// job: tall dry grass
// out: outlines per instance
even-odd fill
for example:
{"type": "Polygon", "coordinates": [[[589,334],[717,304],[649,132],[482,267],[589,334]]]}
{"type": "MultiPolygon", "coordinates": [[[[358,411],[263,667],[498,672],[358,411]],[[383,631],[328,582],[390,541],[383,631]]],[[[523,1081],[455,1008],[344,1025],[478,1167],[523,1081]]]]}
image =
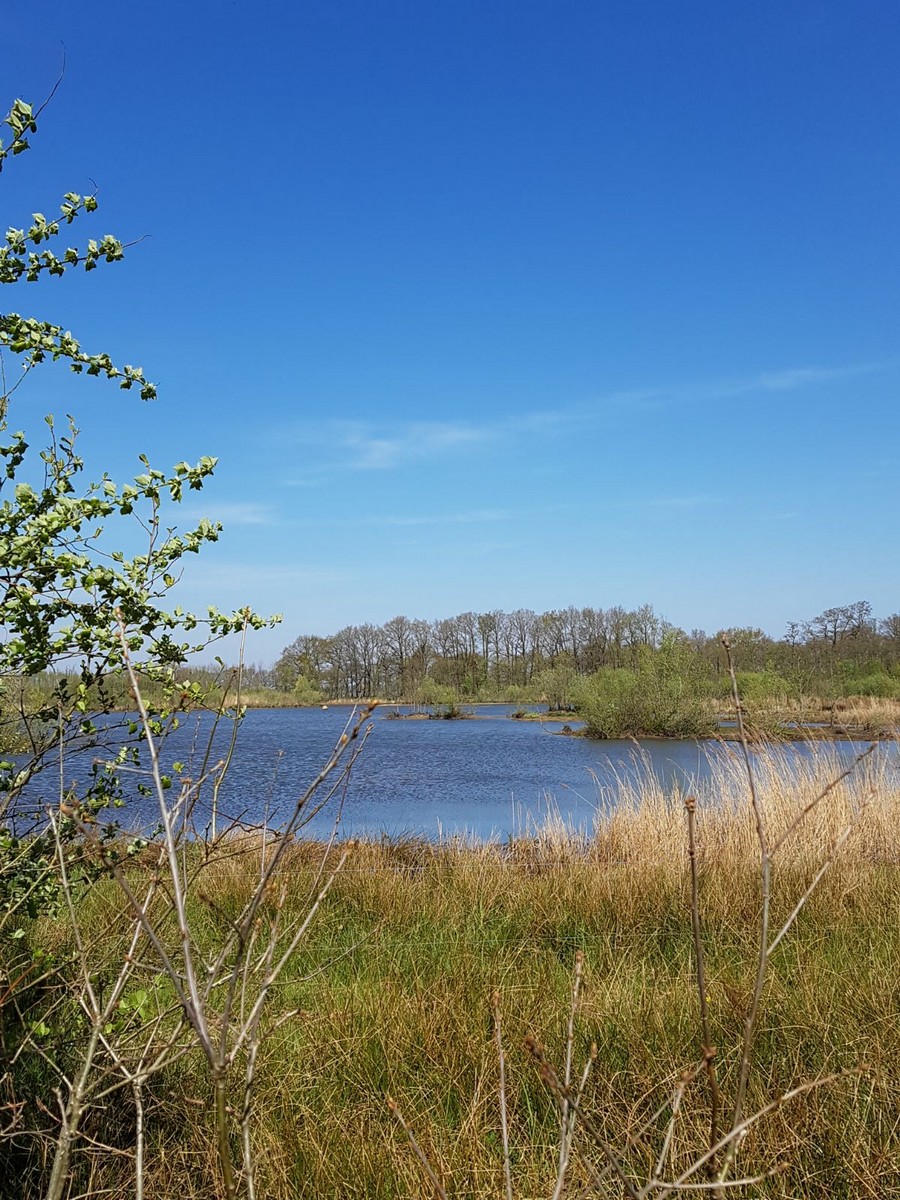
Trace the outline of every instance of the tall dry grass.
{"type": "Polygon", "coordinates": [[[865,736],[897,737],[900,730],[900,700],[889,697],[851,695],[837,699],[809,696],[801,698],[768,698],[751,707],[751,715],[774,733],[780,729],[782,736],[796,723],[823,726],[828,733],[843,729],[865,736]]]}
{"type": "MultiPolygon", "coordinates": [[[[753,769],[765,821],[772,841],[779,841],[794,827],[783,848],[782,861],[795,865],[817,861],[850,823],[854,829],[844,848],[844,862],[860,859],[872,862],[896,859],[900,761],[889,751],[868,751],[863,758],[830,744],[814,743],[798,750],[794,745],[771,744],[754,753],[753,769]],[[798,824],[798,819],[827,786],[828,795],[798,824]]],[[[610,785],[597,784],[602,809],[586,849],[593,856],[646,868],[663,862],[672,870],[684,870],[685,862],[674,850],[683,834],[684,791],[665,787],[648,760],[636,754],[637,770],[620,770],[610,785]]],[[[744,870],[758,864],[759,849],[749,804],[746,768],[740,747],[734,743],[714,744],[707,751],[708,771],[691,789],[696,796],[703,862],[720,870],[744,870]]],[[[554,821],[556,837],[566,841],[567,831],[554,821]]]]}

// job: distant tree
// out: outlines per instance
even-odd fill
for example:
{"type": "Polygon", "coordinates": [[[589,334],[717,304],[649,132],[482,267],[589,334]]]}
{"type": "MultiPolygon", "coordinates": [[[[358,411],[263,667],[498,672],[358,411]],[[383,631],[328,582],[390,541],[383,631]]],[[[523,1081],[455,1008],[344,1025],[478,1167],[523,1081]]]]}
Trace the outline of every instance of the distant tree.
{"type": "Polygon", "coordinates": [[[559,610],[552,610],[540,615],[540,637],[545,656],[551,666],[555,664],[558,657],[567,651],[567,621],[566,612],[559,610]]]}
{"type": "Polygon", "coordinates": [[[578,673],[568,653],[564,651],[556,657],[554,663],[535,675],[534,683],[539,699],[545,699],[551,711],[567,710],[573,705],[578,678],[578,673]]]}
{"type": "Polygon", "coordinates": [[[470,610],[459,615],[457,619],[459,630],[459,638],[463,651],[465,663],[465,691],[473,695],[477,692],[480,679],[480,664],[478,654],[478,615],[470,610]]]}
{"type": "Polygon", "coordinates": [[[518,684],[527,684],[532,676],[540,638],[540,623],[533,610],[520,608],[509,614],[509,632],[512,649],[512,667],[513,681],[518,684]]]}
{"type": "Polygon", "coordinates": [[[273,671],[275,684],[279,688],[286,691],[292,690],[296,687],[297,679],[302,675],[320,688],[326,683],[331,654],[331,643],[330,639],[312,635],[301,635],[281,651],[273,671]]]}
{"type": "Polygon", "coordinates": [[[772,640],[761,628],[749,627],[734,627],[719,632],[716,637],[720,655],[723,654],[721,644],[723,636],[727,636],[730,644],[732,657],[737,671],[764,671],[775,647],[772,640]]]}
{"type": "MultiPolygon", "coordinates": [[[[637,667],[645,658],[677,645],[688,654],[676,659],[712,684],[728,672],[720,638],[727,632],[736,669],[747,676],[764,674],[774,695],[841,695],[865,678],[871,688],[900,660],[899,617],[876,621],[867,601],[837,609],[829,609],[811,622],[791,622],[784,637],[776,641],[757,626],[733,627],[712,637],[697,628],[685,633],[645,604],[637,609],[561,608],[538,614],[527,608],[478,614],[470,611],[428,622],[399,615],[382,625],[349,626],[330,638],[300,637],[284,649],[274,670],[281,687],[291,690],[300,675],[327,688],[330,694],[357,698],[371,694],[411,698],[420,695],[423,682],[428,677],[460,696],[477,694],[521,700],[549,693],[545,674],[564,662],[566,674],[589,675],[605,667],[637,667]]],[[[757,692],[764,684],[755,679],[757,692]]]]}
{"type": "Polygon", "coordinates": [[[790,621],[787,625],[784,640],[787,645],[791,647],[796,647],[802,644],[806,631],[806,627],[803,622],[795,621],[790,621]]]}
{"type": "Polygon", "coordinates": [[[639,651],[643,647],[655,648],[659,643],[662,632],[660,619],[648,603],[625,615],[625,641],[630,653],[631,662],[636,662],[639,651]]]}
{"type": "Polygon", "coordinates": [[[416,647],[416,632],[413,621],[399,614],[386,623],[383,628],[384,643],[387,656],[387,664],[393,681],[389,694],[403,696],[408,694],[407,689],[410,682],[410,661],[413,657],[416,647]]]}
{"type": "MultiPolygon", "coordinates": [[[[612,640],[611,633],[612,626],[605,612],[589,607],[580,610],[577,623],[579,649],[575,656],[582,671],[588,673],[597,670],[613,661],[610,649],[612,640]]],[[[610,610],[618,614],[622,609],[610,610]]]]}
{"type": "Polygon", "coordinates": [[[486,683],[492,680],[494,688],[498,688],[500,684],[500,632],[505,616],[499,609],[487,613],[483,613],[478,616],[478,629],[482,647],[482,652],[484,663],[484,679],[486,683]]]}
{"type": "Polygon", "coordinates": [[[638,648],[636,666],[625,668],[604,668],[580,681],[574,690],[575,701],[590,736],[608,738],[635,736],[694,737],[709,734],[715,726],[707,701],[709,689],[700,664],[688,648],[673,638],[665,638],[657,651],[646,645],[638,648]]]}
{"type": "Polygon", "coordinates": [[[855,637],[872,628],[872,605],[866,601],[859,601],[852,604],[828,608],[807,624],[808,636],[827,642],[833,647],[845,638],[855,637]]]}

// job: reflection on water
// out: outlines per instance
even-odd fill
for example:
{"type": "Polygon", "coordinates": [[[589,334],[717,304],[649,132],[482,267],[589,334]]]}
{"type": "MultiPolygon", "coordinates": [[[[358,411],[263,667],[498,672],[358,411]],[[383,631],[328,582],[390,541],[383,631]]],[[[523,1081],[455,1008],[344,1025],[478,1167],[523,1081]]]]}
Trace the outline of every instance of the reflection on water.
{"type": "MultiPolygon", "coordinates": [[[[375,710],[368,737],[342,795],[341,836],[371,835],[436,837],[466,835],[479,839],[504,838],[539,820],[551,807],[576,827],[588,829],[616,794],[618,781],[651,769],[667,788],[689,789],[709,775],[715,755],[735,753],[733,747],[711,743],[652,740],[599,742],[559,734],[563,723],[508,719],[515,706],[472,707],[473,720],[389,720],[384,710],[375,710]]],[[[252,822],[281,823],[323,765],[352,715],[349,708],[249,710],[241,728],[234,757],[220,791],[220,812],[252,822]]],[[[164,743],[163,762],[184,761],[186,774],[199,773],[212,725],[208,717],[191,717],[164,743]]],[[[153,820],[153,801],[133,796],[124,822],[132,827],[153,820]]],[[[334,821],[332,805],[312,821],[308,832],[320,837],[330,835],[334,821]]],[[[214,737],[211,762],[227,754],[231,726],[222,725],[214,737]]],[[[860,748],[856,743],[838,742],[834,751],[849,758],[860,748]]],[[[50,800],[56,794],[50,772],[39,782],[50,800]]],[[[66,780],[84,773],[85,764],[74,764],[66,780]]],[[[793,752],[807,754],[807,748],[798,743],[793,752]]],[[[896,745],[887,752],[897,757],[896,745]]]]}

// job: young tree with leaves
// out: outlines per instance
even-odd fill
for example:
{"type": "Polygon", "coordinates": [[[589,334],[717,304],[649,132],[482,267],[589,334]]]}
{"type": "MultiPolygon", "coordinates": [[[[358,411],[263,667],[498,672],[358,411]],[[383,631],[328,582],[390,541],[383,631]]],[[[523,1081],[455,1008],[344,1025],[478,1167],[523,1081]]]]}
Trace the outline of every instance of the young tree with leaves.
{"type": "MultiPolygon", "coordinates": [[[[185,558],[217,539],[222,526],[206,519],[182,535],[164,529],[161,518],[164,502],[180,502],[187,491],[201,489],[217,463],[207,455],[195,464],[180,462],[168,473],[154,468],[140,455],[143,470],[121,486],[106,475],[85,484],[74,419],[61,434],[48,415],[46,444],[35,453],[25,433],[13,427],[14,396],[32,371],[49,360],[65,360],[73,372],[105,377],[126,390],[137,389],[143,401],[155,399],[156,391],[139,366],[117,366],[105,352],[88,352],[72,334],[50,321],[9,311],[0,316],[0,358],[17,359],[22,366],[11,385],[4,363],[0,410],[0,670],[6,696],[0,698],[7,741],[14,733],[24,757],[0,763],[0,814],[14,802],[64,736],[92,737],[97,731],[90,714],[111,707],[103,683],[122,673],[124,648],[131,655],[141,676],[173,685],[175,668],[216,639],[265,622],[248,610],[226,614],[211,607],[203,617],[161,604],[178,580],[185,558]],[[122,518],[136,523],[145,536],[145,552],[127,558],[119,546],[129,539],[116,529],[122,518]],[[20,680],[61,670],[33,707],[20,680]]],[[[124,244],[111,234],[60,250],[62,232],[97,209],[97,197],[66,193],[55,219],[35,212],[27,226],[9,228],[0,251],[0,283],[12,285],[122,260],[124,244]]],[[[4,121],[13,136],[7,145],[0,141],[0,167],[29,148],[29,136],[37,131],[37,115],[29,104],[17,99],[4,121]]],[[[171,690],[171,708],[198,700],[197,689],[171,690]]],[[[78,799],[96,805],[98,795],[78,799]]]]}

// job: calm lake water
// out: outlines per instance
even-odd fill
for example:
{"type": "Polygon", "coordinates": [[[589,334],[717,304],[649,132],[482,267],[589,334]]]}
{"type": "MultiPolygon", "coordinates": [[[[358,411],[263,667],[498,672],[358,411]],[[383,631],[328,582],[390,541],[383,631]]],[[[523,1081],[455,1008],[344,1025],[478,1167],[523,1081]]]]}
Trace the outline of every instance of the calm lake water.
{"type": "MultiPolygon", "coordinates": [[[[561,724],[509,719],[514,706],[473,707],[473,720],[389,720],[384,709],[376,709],[366,742],[343,792],[341,836],[438,837],[461,835],[483,840],[519,833],[554,809],[575,826],[588,829],[614,799],[616,778],[650,768],[667,785],[689,787],[709,774],[711,757],[730,751],[715,743],[643,740],[599,742],[559,735],[561,724]]],[[[347,708],[249,710],[239,733],[235,754],[220,793],[220,813],[254,822],[281,823],[326,760],[352,714],[347,708]]],[[[165,742],[164,762],[184,761],[187,774],[198,774],[211,727],[207,718],[190,718],[165,742]]],[[[308,833],[328,837],[333,826],[332,805],[311,823],[308,833]]],[[[152,805],[135,799],[126,810],[131,825],[152,817],[152,805]]],[[[226,754],[230,733],[224,726],[214,740],[213,761],[226,754]]],[[[839,741],[835,752],[850,757],[863,746],[839,741]]],[[[67,779],[82,773],[75,759],[67,779]]],[[[896,744],[885,751],[897,760],[896,744]]],[[[54,787],[45,773],[41,787],[54,787]]],[[[790,752],[809,753],[799,743],[790,752]]]]}

